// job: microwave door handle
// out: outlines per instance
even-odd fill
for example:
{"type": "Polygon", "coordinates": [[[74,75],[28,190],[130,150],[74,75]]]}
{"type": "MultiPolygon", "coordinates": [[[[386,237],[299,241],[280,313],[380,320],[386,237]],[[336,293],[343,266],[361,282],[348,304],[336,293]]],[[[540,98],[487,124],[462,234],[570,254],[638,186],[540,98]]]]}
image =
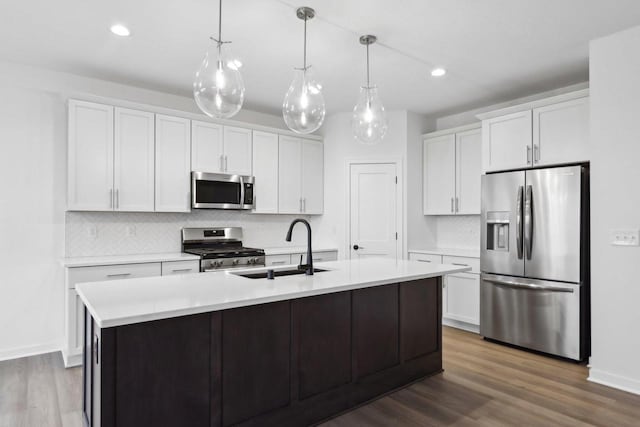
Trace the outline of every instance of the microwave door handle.
{"type": "Polygon", "coordinates": [[[532,185],[527,185],[524,206],[524,238],[526,258],[530,260],[532,255],[533,233],[533,228],[532,205],[533,202],[532,197],[532,185]]]}
{"type": "Polygon", "coordinates": [[[240,189],[240,195],[239,206],[242,207],[245,203],[245,189],[244,180],[242,176],[239,177],[240,189]]]}
{"type": "Polygon", "coordinates": [[[516,237],[517,259],[523,259],[523,241],[522,237],[523,229],[522,225],[523,203],[523,197],[524,187],[519,185],[518,190],[516,206],[516,237]]]}

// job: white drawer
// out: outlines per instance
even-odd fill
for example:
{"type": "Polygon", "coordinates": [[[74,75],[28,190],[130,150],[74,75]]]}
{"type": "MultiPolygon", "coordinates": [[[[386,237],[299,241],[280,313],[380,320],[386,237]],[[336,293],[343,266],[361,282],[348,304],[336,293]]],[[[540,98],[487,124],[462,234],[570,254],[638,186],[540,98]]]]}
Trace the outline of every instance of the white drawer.
{"type": "Polygon", "coordinates": [[[181,274],[198,273],[200,270],[200,264],[198,260],[189,260],[185,261],[178,261],[162,262],[162,276],[171,275],[181,274]]]}
{"type": "Polygon", "coordinates": [[[465,257],[447,256],[443,256],[443,263],[445,264],[462,265],[471,267],[473,269],[469,273],[480,274],[480,260],[477,258],[465,257]]]}
{"type": "Polygon", "coordinates": [[[67,284],[69,288],[74,289],[77,283],[113,280],[133,278],[161,276],[161,263],[142,263],[140,264],[108,265],[104,266],[78,267],[68,269],[67,284]]]}
{"type": "Polygon", "coordinates": [[[291,256],[288,254],[285,254],[281,255],[269,255],[265,257],[265,262],[266,266],[272,266],[287,265],[291,264],[291,256]]]}
{"type": "MultiPolygon", "coordinates": [[[[337,251],[313,251],[313,259],[314,263],[319,262],[333,261],[337,260],[337,251]]],[[[295,264],[299,264],[302,254],[302,263],[306,265],[307,261],[306,252],[302,253],[298,252],[299,253],[291,253],[291,263],[295,264]]]]}
{"type": "Polygon", "coordinates": [[[409,253],[409,260],[428,263],[433,263],[438,264],[442,263],[442,256],[438,255],[427,254],[419,253],[409,253]]]}

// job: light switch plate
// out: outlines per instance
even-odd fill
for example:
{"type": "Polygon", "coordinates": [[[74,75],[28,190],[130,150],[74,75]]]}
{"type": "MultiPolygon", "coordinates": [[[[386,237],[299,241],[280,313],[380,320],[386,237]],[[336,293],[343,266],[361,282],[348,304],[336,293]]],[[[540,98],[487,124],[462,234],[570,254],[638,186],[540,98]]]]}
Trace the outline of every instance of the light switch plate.
{"type": "Polygon", "coordinates": [[[611,244],[615,246],[640,246],[640,230],[636,229],[620,229],[616,230],[611,230],[611,244]]]}

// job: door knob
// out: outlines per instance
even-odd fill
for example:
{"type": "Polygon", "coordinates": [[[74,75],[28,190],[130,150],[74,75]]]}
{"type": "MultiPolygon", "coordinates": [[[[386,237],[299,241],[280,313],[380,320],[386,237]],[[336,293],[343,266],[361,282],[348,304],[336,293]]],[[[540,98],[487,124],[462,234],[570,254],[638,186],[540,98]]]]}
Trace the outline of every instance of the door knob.
{"type": "Polygon", "coordinates": [[[360,247],[356,244],[356,245],[353,246],[353,249],[357,251],[360,247]]]}

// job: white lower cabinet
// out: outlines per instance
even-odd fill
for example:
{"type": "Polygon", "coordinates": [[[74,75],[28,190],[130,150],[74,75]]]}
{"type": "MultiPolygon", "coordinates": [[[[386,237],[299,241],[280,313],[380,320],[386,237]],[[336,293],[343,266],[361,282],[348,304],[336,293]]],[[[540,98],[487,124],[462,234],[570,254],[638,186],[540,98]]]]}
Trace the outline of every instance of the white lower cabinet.
{"type": "Polygon", "coordinates": [[[128,264],[66,268],[66,296],[65,319],[65,344],[62,352],[64,363],[66,367],[76,366],[81,364],[84,328],[83,318],[84,306],[75,289],[77,283],[115,280],[129,278],[161,276],[161,263],[141,263],[139,264],[128,264]]]}
{"type": "Polygon", "coordinates": [[[281,255],[267,255],[265,258],[265,265],[268,266],[276,266],[287,265],[291,264],[291,254],[283,254],[281,255]]]}
{"type": "Polygon", "coordinates": [[[443,279],[442,306],[443,324],[477,333],[479,329],[480,283],[480,271],[479,258],[432,254],[427,254],[416,252],[409,252],[409,260],[437,264],[443,263],[471,267],[471,271],[467,273],[458,273],[446,275],[443,279]]]}
{"type": "MultiPolygon", "coordinates": [[[[265,262],[266,266],[296,265],[307,263],[306,252],[292,252],[294,253],[287,254],[267,255],[265,258],[265,262]]],[[[322,250],[320,251],[313,251],[313,259],[314,263],[321,262],[334,261],[338,259],[338,254],[336,250],[322,250]]]]}

